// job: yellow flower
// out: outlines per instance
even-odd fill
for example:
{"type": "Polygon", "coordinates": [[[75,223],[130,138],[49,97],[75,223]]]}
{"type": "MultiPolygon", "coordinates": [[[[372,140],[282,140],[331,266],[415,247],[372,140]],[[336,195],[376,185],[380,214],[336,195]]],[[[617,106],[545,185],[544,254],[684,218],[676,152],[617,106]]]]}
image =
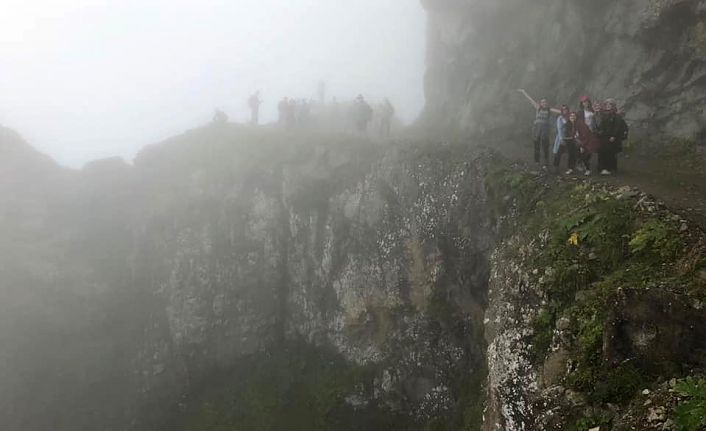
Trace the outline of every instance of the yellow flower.
{"type": "Polygon", "coordinates": [[[568,240],[568,243],[569,245],[578,246],[579,242],[579,236],[577,232],[573,232],[570,236],[568,240]]]}

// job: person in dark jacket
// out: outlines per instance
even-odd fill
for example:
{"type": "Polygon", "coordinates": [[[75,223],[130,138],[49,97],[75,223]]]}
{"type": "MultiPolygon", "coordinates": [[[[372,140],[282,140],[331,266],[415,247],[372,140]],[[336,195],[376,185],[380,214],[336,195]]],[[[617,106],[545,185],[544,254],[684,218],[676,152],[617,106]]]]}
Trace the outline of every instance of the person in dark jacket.
{"type": "Polygon", "coordinates": [[[359,133],[364,135],[367,134],[368,123],[371,121],[373,112],[372,108],[367,102],[361,94],[356,99],[354,107],[354,113],[356,128],[359,133]]]}
{"type": "Polygon", "coordinates": [[[287,125],[287,113],[289,106],[289,101],[288,97],[284,97],[278,104],[279,123],[282,127],[283,126],[287,125]]]}
{"type": "Polygon", "coordinates": [[[259,113],[260,105],[262,104],[262,100],[260,98],[260,94],[259,90],[249,97],[248,101],[248,105],[251,111],[251,122],[254,126],[259,124],[259,113]]]}
{"type": "Polygon", "coordinates": [[[598,131],[601,143],[598,153],[598,169],[601,175],[610,175],[618,170],[617,161],[617,154],[622,151],[622,142],[627,138],[628,132],[628,127],[623,118],[617,112],[617,106],[614,100],[608,99],[605,103],[605,109],[602,114],[598,131]]]}
{"type": "Polygon", "coordinates": [[[579,119],[577,122],[578,132],[578,148],[579,152],[578,157],[585,170],[583,175],[590,176],[591,174],[591,161],[593,154],[599,153],[600,145],[600,139],[598,135],[589,129],[585,122],[584,122],[579,119]]]}
{"type": "Polygon", "coordinates": [[[391,126],[393,117],[395,113],[395,109],[390,100],[386,98],[380,107],[380,132],[381,136],[385,137],[389,137],[391,132],[391,126]]]}
{"type": "Polygon", "coordinates": [[[526,97],[536,110],[536,116],[534,122],[532,134],[532,140],[534,147],[534,160],[539,166],[542,154],[545,168],[549,163],[551,120],[552,113],[557,114],[561,114],[560,109],[551,108],[547,100],[543,98],[538,102],[533,99],[524,89],[517,90],[526,97]]]}
{"type": "Polygon", "coordinates": [[[568,170],[565,172],[567,176],[573,174],[576,166],[578,127],[577,117],[576,113],[572,112],[568,115],[568,119],[562,128],[562,134],[561,143],[554,158],[554,165],[555,169],[559,169],[560,162],[563,154],[568,152],[568,170]]]}
{"type": "Polygon", "coordinates": [[[603,104],[597,101],[593,103],[594,115],[595,129],[594,133],[596,133],[597,134],[600,127],[604,109],[603,104]]]}

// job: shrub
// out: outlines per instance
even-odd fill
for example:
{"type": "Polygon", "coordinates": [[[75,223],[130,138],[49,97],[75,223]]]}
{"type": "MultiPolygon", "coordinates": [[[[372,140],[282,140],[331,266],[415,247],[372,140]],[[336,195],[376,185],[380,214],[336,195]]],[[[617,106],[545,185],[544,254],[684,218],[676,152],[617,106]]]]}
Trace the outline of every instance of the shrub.
{"type": "Polygon", "coordinates": [[[639,229],[634,233],[629,243],[630,250],[633,254],[652,257],[664,260],[673,259],[677,254],[683,248],[683,244],[678,234],[677,229],[660,220],[653,219],[648,221],[639,229]]]}
{"type": "Polygon", "coordinates": [[[703,378],[697,379],[688,376],[687,378],[679,381],[674,385],[673,390],[686,399],[680,402],[675,409],[675,416],[677,425],[680,431],[696,431],[703,430],[706,426],[706,382],[703,378]]]}

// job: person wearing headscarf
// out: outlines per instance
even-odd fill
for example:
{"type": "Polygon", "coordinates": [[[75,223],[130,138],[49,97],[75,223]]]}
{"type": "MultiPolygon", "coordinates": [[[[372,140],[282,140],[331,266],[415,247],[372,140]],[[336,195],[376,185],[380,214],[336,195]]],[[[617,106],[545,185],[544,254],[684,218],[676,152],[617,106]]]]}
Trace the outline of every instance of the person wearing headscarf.
{"type": "Polygon", "coordinates": [[[605,110],[601,117],[598,133],[601,142],[598,154],[598,169],[601,175],[610,175],[618,170],[617,158],[617,154],[622,151],[622,142],[627,138],[628,132],[628,127],[625,121],[618,113],[616,101],[612,99],[608,99],[605,103],[605,110]]]}

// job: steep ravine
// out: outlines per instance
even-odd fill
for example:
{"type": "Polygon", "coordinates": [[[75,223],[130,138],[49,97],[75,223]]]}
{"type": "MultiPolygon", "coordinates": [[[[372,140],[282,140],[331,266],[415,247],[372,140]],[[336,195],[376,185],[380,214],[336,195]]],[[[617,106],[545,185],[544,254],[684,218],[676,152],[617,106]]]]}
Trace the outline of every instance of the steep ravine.
{"type": "Polygon", "coordinates": [[[467,146],[404,145],[383,147],[343,137],[291,135],[226,126],[199,129],[144,151],[132,167],[113,160],[94,163],[79,173],[70,172],[48,202],[32,194],[14,196],[1,221],[7,235],[2,260],[3,332],[8,360],[2,362],[0,397],[7,429],[96,429],[155,429],[177,417],[179,425],[235,427],[280,415],[278,424],[300,422],[302,429],[348,429],[360,424],[419,430],[427,426],[460,427],[481,417],[480,385],[484,373],[482,323],[488,269],[487,258],[494,237],[485,206],[485,163],[467,146]],[[293,383],[272,393],[268,386],[227,380],[228,376],[273,374],[270,368],[258,373],[252,366],[278,362],[280,358],[318,370],[335,363],[328,380],[298,381],[296,368],[276,381],[293,383]],[[281,404],[300,398],[310,408],[309,395],[323,396],[328,401],[305,417],[281,404]],[[224,389],[247,383],[235,400],[221,392],[204,395],[218,385],[203,382],[220,382],[224,389]],[[239,404],[255,416],[230,417],[239,404]],[[227,406],[212,413],[212,404],[227,406]]]}
{"type": "MultiPolygon", "coordinates": [[[[426,426],[461,427],[465,421],[478,420],[483,363],[482,314],[488,270],[486,257],[494,236],[484,209],[483,165],[467,147],[402,146],[386,148],[347,139],[291,136],[294,142],[278,139],[269,142],[263,133],[256,149],[249,149],[250,142],[209,146],[215,155],[194,163],[193,150],[201,154],[204,144],[192,145],[193,137],[184,140],[183,159],[165,157],[177,143],[145,152],[137,161],[135,169],[163,182],[164,168],[177,173],[179,186],[158,209],[158,217],[170,220],[168,228],[157,232],[148,227],[143,239],[150,249],[140,260],[153,260],[156,254],[165,265],[159,288],[167,303],[168,324],[173,330],[176,352],[190,360],[186,366],[191,380],[212,379],[214,370],[239,373],[236,365],[250,354],[274,350],[274,363],[281,356],[296,363],[298,354],[310,359],[347,364],[332,371],[331,379],[299,388],[296,379],[285,393],[260,393],[265,387],[246,385],[251,396],[215,394],[221,405],[229,405],[217,420],[234,427],[257,419],[228,413],[244,404],[248,412],[263,410],[286,423],[299,423],[302,429],[355,429],[355,424],[375,416],[394,429],[422,429],[426,426]],[[330,391],[331,402],[306,419],[281,405],[281,399],[297,399],[319,391],[330,391]],[[152,245],[168,242],[180,237],[178,245],[155,250],[152,245]],[[283,339],[292,344],[283,353],[278,346],[283,339]],[[242,150],[252,151],[243,159],[242,150]]],[[[186,417],[214,421],[205,405],[210,403],[197,394],[196,401],[187,402],[186,417]]]]}

